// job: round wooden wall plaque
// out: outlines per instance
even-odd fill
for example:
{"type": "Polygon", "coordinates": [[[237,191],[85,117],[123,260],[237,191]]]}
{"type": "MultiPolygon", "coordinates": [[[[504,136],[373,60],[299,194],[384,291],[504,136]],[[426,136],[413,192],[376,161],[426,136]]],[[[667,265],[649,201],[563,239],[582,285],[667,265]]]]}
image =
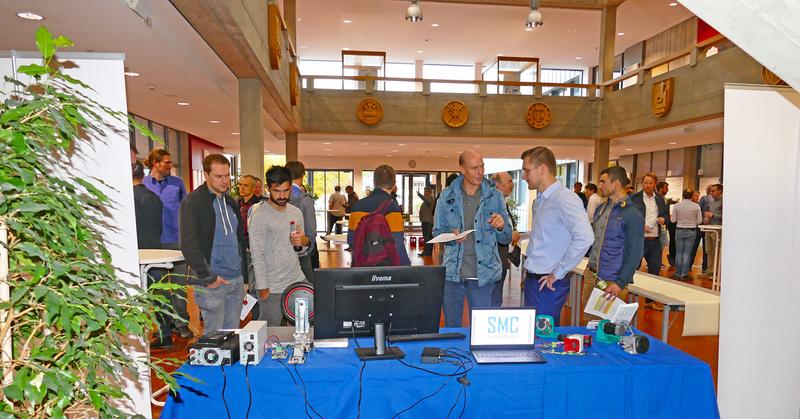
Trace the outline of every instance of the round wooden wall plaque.
{"type": "Polygon", "coordinates": [[[526,120],[530,126],[536,129],[542,129],[549,125],[552,119],[552,114],[549,106],[544,103],[539,102],[530,105],[526,115],[526,120]]]}
{"type": "Polygon", "coordinates": [[[370,97],[360,101],[357,107],[356,114],[359,121],[366,125],[373,125],[378,123],[382,119],[384,112],[381,102],[377,99],[370,97]]]}
{"type": "Polygon", "coordinates": [[[467,107],[463,102],[457,101],[451,101],[444,105],[442,113],[442,119],[445,124],[451,127],[456,128],[465,125],[469,117],[469,111],[467,107]]]}

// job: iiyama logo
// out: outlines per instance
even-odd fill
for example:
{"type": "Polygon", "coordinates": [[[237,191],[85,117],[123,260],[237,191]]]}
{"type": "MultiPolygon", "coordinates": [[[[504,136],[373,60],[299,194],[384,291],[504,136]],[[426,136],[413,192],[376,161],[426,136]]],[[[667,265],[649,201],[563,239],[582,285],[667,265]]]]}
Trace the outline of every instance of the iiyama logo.
{"type": "Polygon", "coordinates": [[[392,277],[390,275],[384,276],[373,275],[371,281],[374,282],[384,282],[391,281],[392,279],[392,277]]]}

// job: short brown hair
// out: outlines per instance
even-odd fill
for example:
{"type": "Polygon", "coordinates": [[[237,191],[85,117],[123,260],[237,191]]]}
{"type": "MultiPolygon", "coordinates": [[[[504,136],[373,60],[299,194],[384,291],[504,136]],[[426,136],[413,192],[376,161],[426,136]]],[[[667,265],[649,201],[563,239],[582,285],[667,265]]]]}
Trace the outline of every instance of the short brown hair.
{"type": "Polygon", "coordinates": [[[292,179],[302,179],[306,172],[305,167],[303,163],[299,161],[288,161],[284,167],[290,171],[292,179]]]}
{"type": "Polygon", "coordinates": [[[148,168],[153,168],[155,164],[161,162],[165,156],[172,156],[166,149],[156,148],[158,149],[154,149],[149,153],[146,164],[148,168]]]}
{"type": "Polygon", "coordinates": [[[373,178],[375,187],[383,189],[390,189],[395,186],[396,180],[396,173],[393,167],[384,164],[379,166],[375,169],[373,178]]]}
{"type": "Polygon", "coordinates": [[[692,188],[685,188],[682,193],[682,197],[685,199],[691,199],[693,196],[695,192],[696,191],[692,188]]]}
{"type": "Polygon", "coordinates": [[[230,163],[226,157],[220,154],[210,154],[203,159],[203,169],[205,173],[210,173],[211,167],[213,163],[224,165],[230,167],[230,163]]]}
{"type": "Polygon", "coordinates": [[[653,181],[657,183],[658,182],[658,178],[656,174],[651,172],[647,172],[649,173],[645,173],[642,177],[642,181],[644,181],[645,178],[649,177],[653,179],[653,181]]]}
{"type": "Polygon", "coordinates": [[[600,176],[607,174],[610,182],[619,181],[622,187],[629,185],[630,181],[624,168],[620,166],[615,166],[611,167],[605,168],[600,172],[600,176]]]}
{"type": "Polygon", "coordinates": [[[524,161],[529,158],[536,168],[542,164],[546,165],[551,174],[555,175],[556,171],[556,160],[553,152],[549,148],[542,146],[537,146],[523,152],[520,158],[524,161]]]}

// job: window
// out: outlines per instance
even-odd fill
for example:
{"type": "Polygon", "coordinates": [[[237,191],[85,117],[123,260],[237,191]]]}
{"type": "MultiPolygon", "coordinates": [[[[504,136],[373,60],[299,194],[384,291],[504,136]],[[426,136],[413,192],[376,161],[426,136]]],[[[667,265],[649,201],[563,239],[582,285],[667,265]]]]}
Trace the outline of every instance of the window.
{"type": "Polygon", "coordinates": [[[315,209],[317,225],[317,230],[323,232],[327,232],[327,218],[328,200],[333,193],[336,186],[341,186],[341,194],[345,194],[345,187],[353,184],[353,170],[348,170],[307,169],[305,182],[307,183],[312,194],[318,197],[315,201],[315,209]]]}
{"type": "MultiPolygon", "coordinates": [[[[567,69],[549,69],[543,68],[541,74],[542,82],[549,83],[562,83],[579,84],[583,83],[583,70],[567,69]]],[[[586,96],[586,89],[561,87],[542,87],[542,94],[546,96],[586,96]]]]}
{"type": "MultiPolygon", "coordinates": [[[[342,76],[342,65],[340,61],[306,60],[300,59],[298,66],[301,74],[308,76],[311,75],[342,76]]],[[[313,88],[320,89],[342,89],[343,85],[341,80],[314,80],[314,84],[313,88]]]]}
{"type": "MultiPolygon", "coordinates": [[[[466,80],[475,80],[475,71],[473,66],[469,65],[452,65],[430,64],[423,64],[423,78],[428,79],[466,80]]],[[[476,85],[469,83],[431,83],[430,92],[455,93],[476,93],[476,85]]]]}
{"type": "MultiPolygon", "coordinates": [[[[416,78],[416,68],[414,63],[387,63],[386,71],[387,77],[408,78],[416,78]]],[[[416,87],[417,83],[411,82],[387,81],[385,84],[385,91],[397,91],[412,92],[422,90],[416,87]]]]}

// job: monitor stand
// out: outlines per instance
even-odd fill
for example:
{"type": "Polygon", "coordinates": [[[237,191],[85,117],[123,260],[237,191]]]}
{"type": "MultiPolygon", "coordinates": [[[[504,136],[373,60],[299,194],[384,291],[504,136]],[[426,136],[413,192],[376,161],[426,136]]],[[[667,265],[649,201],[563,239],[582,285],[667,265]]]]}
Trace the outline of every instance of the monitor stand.
{"type": "Polygon", "coordinates": [[[355,350],[360,360],[364,361],[375,360],[397,359],[401,359],[405,357],[404,352],[398,348],[394,347],[386,347],[384,323],[374,323],[374,334],[375,346],[372,348],[356,348],[355,350]]]}

